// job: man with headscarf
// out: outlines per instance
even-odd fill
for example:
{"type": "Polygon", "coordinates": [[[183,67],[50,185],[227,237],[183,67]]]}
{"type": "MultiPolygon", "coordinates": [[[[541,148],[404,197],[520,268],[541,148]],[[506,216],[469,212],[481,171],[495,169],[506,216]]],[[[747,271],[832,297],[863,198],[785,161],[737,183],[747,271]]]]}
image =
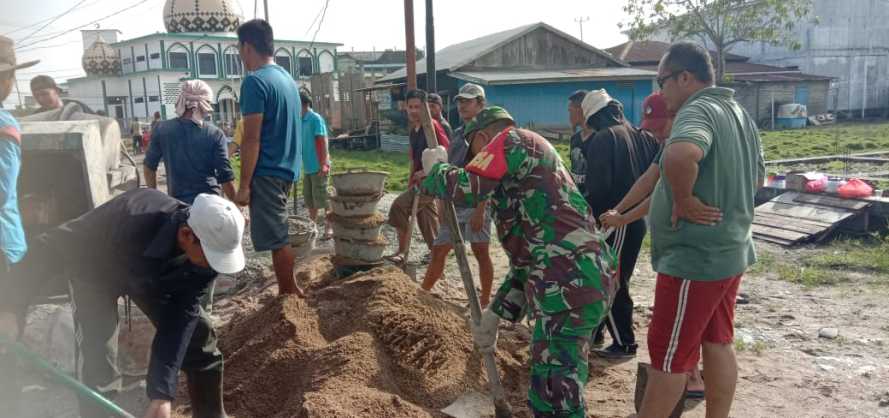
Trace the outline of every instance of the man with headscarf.
{"type": "MultiPolygon", "coordinates": [[[[631,126],[624,117],[622,104],[610,96],[604,89],[590,91],[581,103],[586,126],[597,132],[581,146],[586,164],[585,182],[582,191],[594,214],[596,219],[618,204],[654,159],[660,148],[652,135],[631,126]]],[[[628,287],[646,231],[645,221],[641,220],[616,228],[609,239],[609,244],[617,251],[619,259],[619,289],[615,296],[610,315],[605,323],[613,339],[613,344],[597,353],[607,358],[622,358],[635,356],[637,347],[633,330],[633,302],[628,287]]]]}
{"type": "Polygon", "coordinates": [[[226,139],[223,131],[204,119],[212,110],[213,93],[206,82],[199,80],[189,80],[184,82],[176,106],[177,118],[158,123],[152,133],[152,140],[146,153],[144,164],[145,181],[148,187],[157,189],[157,167],[162,159],[166,170],[168,194],[190,205],[197,195],[203,193],[219,195],[224,192],[226,197],[233,200],[236,192],[233,183],[234,175],[227,152],[226,139]]]}

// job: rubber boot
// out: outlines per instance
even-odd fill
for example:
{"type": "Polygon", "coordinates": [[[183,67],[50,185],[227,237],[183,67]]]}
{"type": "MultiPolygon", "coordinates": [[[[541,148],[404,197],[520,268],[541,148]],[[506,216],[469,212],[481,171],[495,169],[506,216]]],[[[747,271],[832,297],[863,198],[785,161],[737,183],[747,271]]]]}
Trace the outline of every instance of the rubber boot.
{"type": "Polygon", "coordinates": [[[219,369],[199,372],[186,372],[189,395],[191,400],[192,414],[192,418],[227,418],[224,408],[223,399],[223,372],[219,369]]]}

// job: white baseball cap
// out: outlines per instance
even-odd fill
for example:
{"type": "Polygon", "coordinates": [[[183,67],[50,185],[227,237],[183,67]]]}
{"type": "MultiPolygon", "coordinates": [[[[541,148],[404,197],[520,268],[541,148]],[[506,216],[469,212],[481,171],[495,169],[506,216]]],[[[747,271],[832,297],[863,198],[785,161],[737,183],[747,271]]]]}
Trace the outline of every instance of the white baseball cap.
{"type": "Polygon", "coordinates": [[[470,99],[470,100],[478,98],[478,97],[485,98],[485,92],[484,88],[479,85],[472,83],[467,83],[461,87],[458,94],[455,98],[462,99],[470,99]]]}
{"type": "Polygon", "coordinates": [[[607,92],[605,89],[599,89],[588,92],[584,98],[582,105],[584,120],[588,120],[592,116],[607,106],[613,99],[607,92]]]}
{"type": "Polygon", "coordinates": [[[245,266],[245,258],[241,242],[245,227],[245,220],[242,214],[235,204],[217,195],[205,194],[199,194],[195,199],[191,207],[187,224],[192,229],[199,240],[206,258],[212,268],[219,273],[226,274],[233,274],[241,271],[245,266]]]}

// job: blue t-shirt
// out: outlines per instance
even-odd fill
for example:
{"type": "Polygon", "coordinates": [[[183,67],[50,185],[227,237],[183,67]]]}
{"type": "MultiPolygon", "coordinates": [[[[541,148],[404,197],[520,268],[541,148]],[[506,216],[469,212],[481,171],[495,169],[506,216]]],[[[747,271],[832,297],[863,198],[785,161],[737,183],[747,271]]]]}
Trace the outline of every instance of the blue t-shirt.
{"type": "Polygon", "coordinates": [[[310,109],[303,115],[302,120],[301,138],[302,144],[302,156],[303,168],[306,174],[316,174],[320,169],[320,163],[315,142],[316,136],[327,136],[327,128],[322,116],[310,109]]]}
{"type": "Polygon", "coordinates": [[[155,172],[162,159],[166,170],[169,195],[188,204],[192,204],[197,195],[203,193],[221,195],[221,185],[234,180],[234,175],[228,155],[226,146],[227,142],[224,133],[208,121],[199,126],[189,119],[178,118],[158,123],[152,131],[151,141],[143,163],[155,172]]]}
{"type": "Polygon", "coordinates": [[[9,264],[17,263],[23,258],[27,250],[25,235],[18,206],[17,195],[17,181],[21,167],[20,126],[13,116],[6,110],[0,109],[0,206],[0,245],[0,249],[9,264]]]}
{"type": "Polygon", "coordinates": [[[287,71],[275,64],[266,64],[248,75],[244,80],[241,89],[240,106],[242,115],[263,114],[260,141],[260,151],[254,177],[263,176],[277,177],[289,181],[297,181],[299,177],[301,161],[300,131],[301,119],[301,103],[299,97],[297,84],[287,71]]]}

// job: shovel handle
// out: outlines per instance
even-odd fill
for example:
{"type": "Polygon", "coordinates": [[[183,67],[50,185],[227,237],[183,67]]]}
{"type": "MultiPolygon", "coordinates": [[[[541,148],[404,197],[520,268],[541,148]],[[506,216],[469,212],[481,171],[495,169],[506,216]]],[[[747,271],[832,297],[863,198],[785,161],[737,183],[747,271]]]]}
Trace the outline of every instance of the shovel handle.
{"type": "Polygon", "coordinates": [[[0,346],[9,350],[25,361],[40,369],[49,373],[54,379],[95,403],[114,415],[125,418],[136,418],[133,415],[127,412],[114,403],[67,374],[59,370],[41,357],[27,349],[25,346],[18,342],[11,342],[0,335],[0,346]]]}

